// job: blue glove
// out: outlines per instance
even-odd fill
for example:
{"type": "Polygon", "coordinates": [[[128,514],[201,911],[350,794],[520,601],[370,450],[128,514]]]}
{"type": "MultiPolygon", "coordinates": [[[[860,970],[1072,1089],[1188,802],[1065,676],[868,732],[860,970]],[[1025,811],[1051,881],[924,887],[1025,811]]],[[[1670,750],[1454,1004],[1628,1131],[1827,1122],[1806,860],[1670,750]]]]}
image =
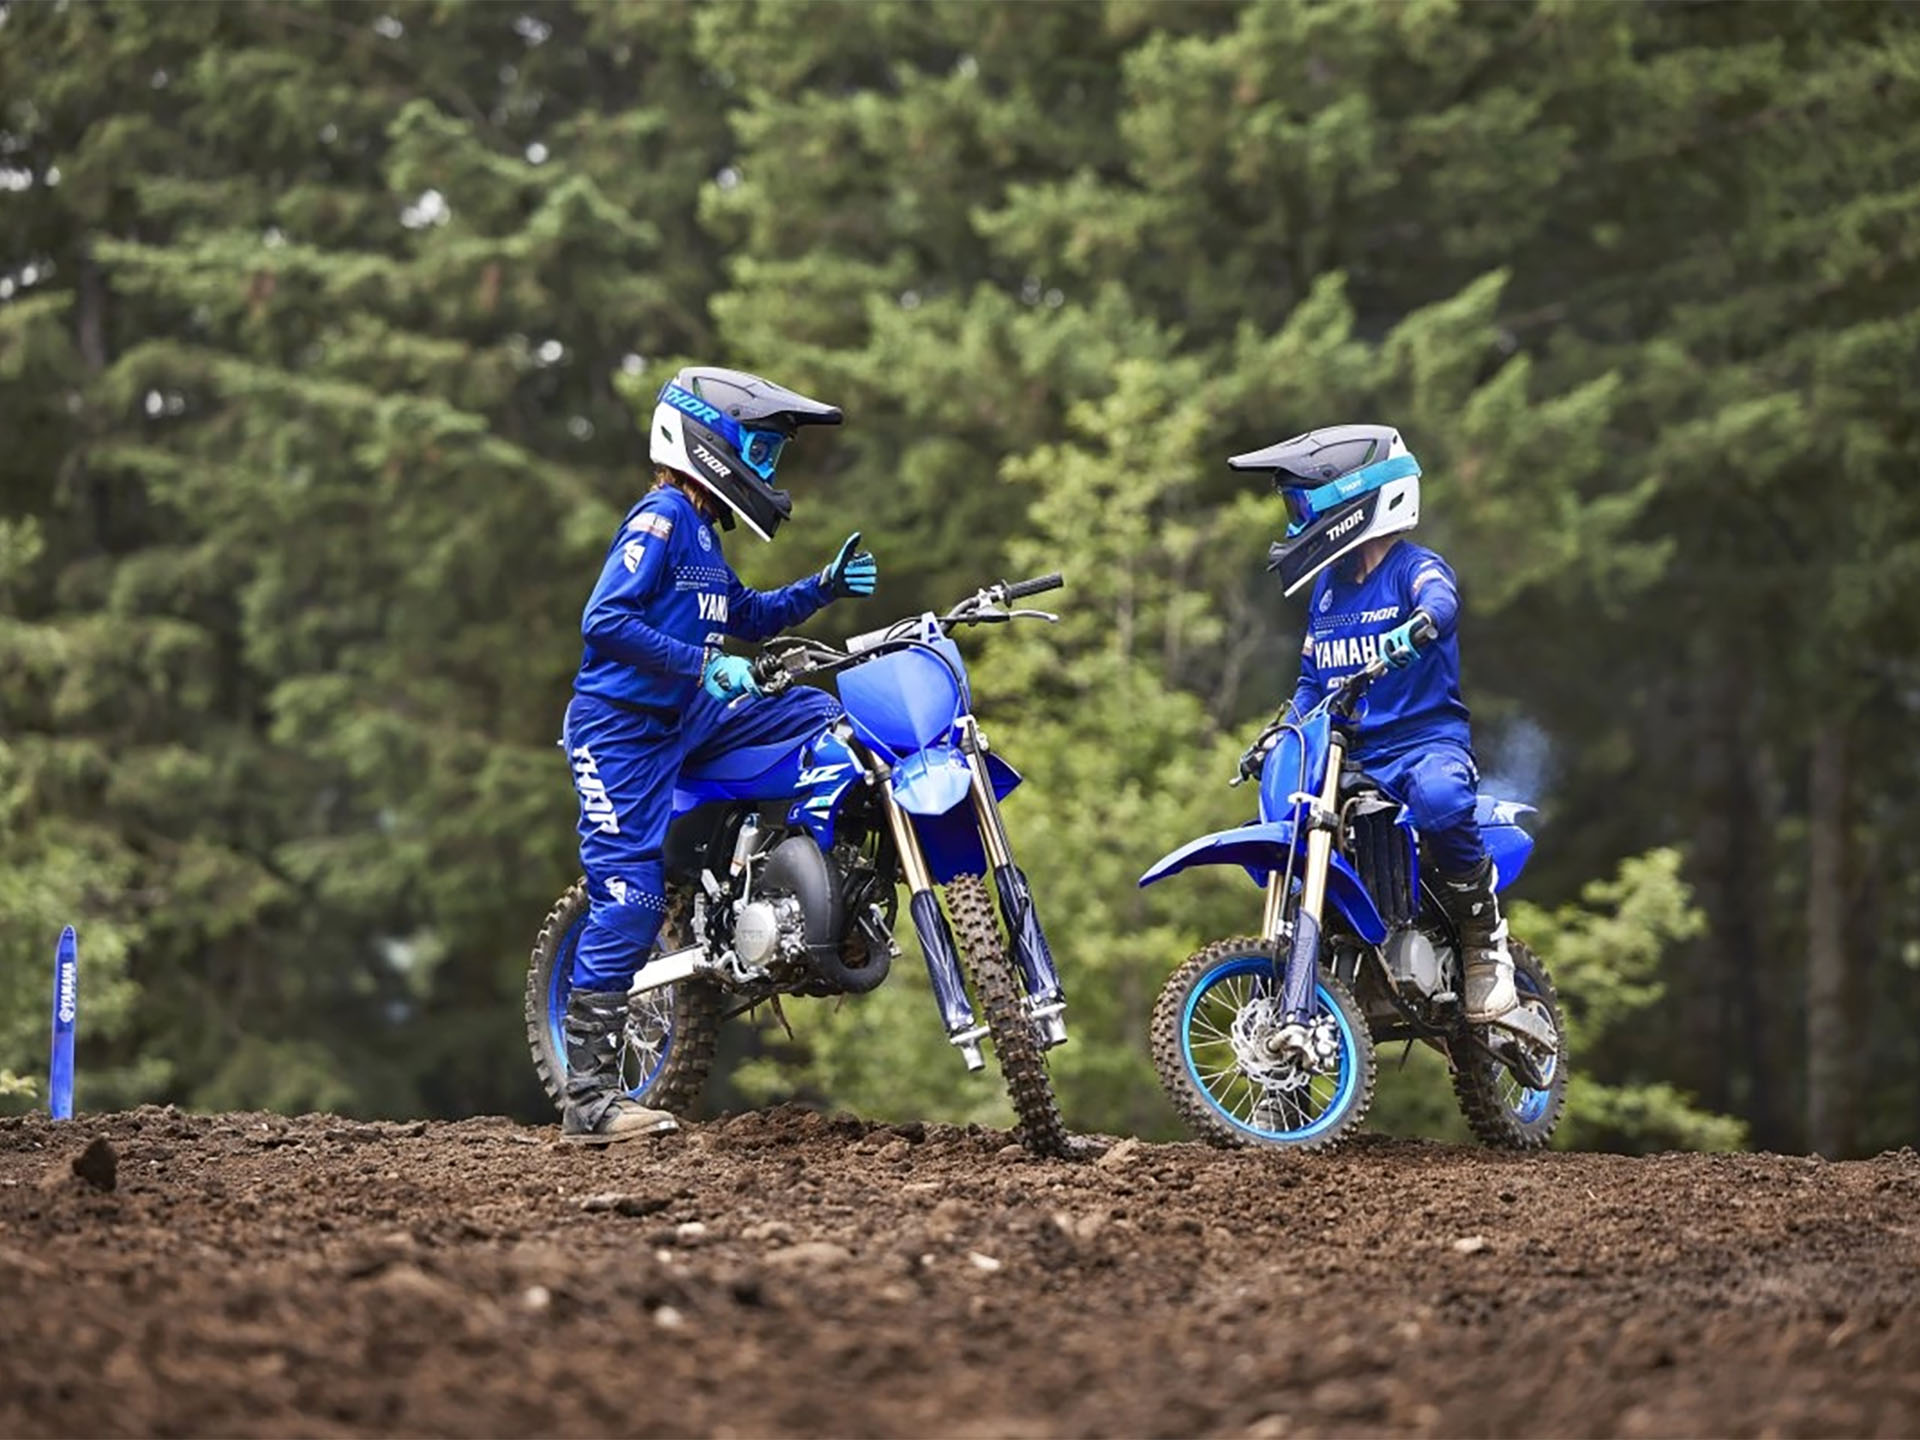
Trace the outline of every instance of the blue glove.
{"type": "Polygon", "coordinates": [[[1380,642],[1380,657],[1392,668],[1397,670],[1407,668],[1418,658],[1419,651],[1415,633],[1430,622],[1424,612],[1417,611],[1408,620],[1383,636],[1380,642]]]}
{"type": "Polygon", "coordinates": [[[708,695],[717,700],[725,701],[742,694],[762,694],[762,688],[754,676],[751,663],[744,658],[716,652],[706,662],[701,679],[702,686],[708,695]]]}
{"type": "Polygon", "coordinates": [[[834,559],[820,574],[820,580],[834,597],[868,596],[874,593],[877,579],[877,562],[871,554],[857,549],[862,534],[855,531],[845,542],[834,559]]]}

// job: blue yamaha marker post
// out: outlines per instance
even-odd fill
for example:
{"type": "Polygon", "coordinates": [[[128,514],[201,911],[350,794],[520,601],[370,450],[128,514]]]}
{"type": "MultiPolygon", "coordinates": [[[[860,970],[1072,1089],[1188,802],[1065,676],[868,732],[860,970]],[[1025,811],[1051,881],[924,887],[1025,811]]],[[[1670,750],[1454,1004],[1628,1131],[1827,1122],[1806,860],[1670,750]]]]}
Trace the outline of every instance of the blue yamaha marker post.
{"type": "Polygon", "coordinates": [[[56,954],[51,1053],[49,1076],[49,1110],[53,1119],[71,1119],[73,1108],[74,1062],[74,1033],[77,1016],[78,987],[77,970],[77,943],[75,930],[69,925],[63,930],[56,954]]]}

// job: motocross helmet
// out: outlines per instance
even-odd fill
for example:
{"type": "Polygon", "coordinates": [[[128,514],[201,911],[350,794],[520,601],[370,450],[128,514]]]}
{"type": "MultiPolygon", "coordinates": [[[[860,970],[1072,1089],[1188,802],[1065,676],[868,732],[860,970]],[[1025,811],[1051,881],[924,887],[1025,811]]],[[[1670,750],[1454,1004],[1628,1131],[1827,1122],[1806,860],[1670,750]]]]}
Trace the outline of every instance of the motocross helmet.
{"type": "Polygon", "coordinates": [[[695,365],[683,369],[659,391],[650,429],[650,458],[701,486],[722,503],[720,524],[731,530],[736,517],[763,540],[768,540],[791,512],[791,496],[771,484],[783,448],[802,425],[840,425],[842,411],[743,371],[695,365]]]}
{"type": "Polygon", "coordinates": [[[1421,468],[1393,427],[1356,423],[1312,431],[1265,448],[1233,456],[1227,464],[1237,471],[1272,471],[1275,487],[1286,503],[1290,522],[1285,537],[1270,546],[1268,569],[1280,574],[1285,594],[1292,595],[1331,564],[1369,540],[1413,529],[1418,524],[1421,468]]]}

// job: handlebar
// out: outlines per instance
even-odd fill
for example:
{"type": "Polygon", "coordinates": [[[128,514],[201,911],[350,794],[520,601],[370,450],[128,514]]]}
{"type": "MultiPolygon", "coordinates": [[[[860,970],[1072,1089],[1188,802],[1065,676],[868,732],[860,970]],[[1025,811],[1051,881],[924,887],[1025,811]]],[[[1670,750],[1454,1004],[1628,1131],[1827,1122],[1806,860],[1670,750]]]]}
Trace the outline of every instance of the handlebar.
{"type": "MultiPolygon", "coordinates": [[[[764,693],[776,694],[790,686],[801,675],[842,668],[886,646],[910,643],[922,617],[915,617],[847,638],[842,648],[802,637],[774,639],[752,662],[754,678],[764,693]]],[[[1058,617],[1034,610],[1007,609],[1008,602],[1063,587],[1065,579],[1059,571],[1016,582],[1003,581],[975,592],[933,622],[942,632],[954,625],[1007,622],[1017,618],[1042,618],[1052,621],[1058,617]]]]}
{"type": "MultiPolygon", "coordinates": [[[[1390,672],[1393,668],[1383,657],[1350,676],[1328,695],[1310,714],[1323,709],[1338,717],[1350,719],[1357,703],[1372,683],[1390,672]]],[[[1284,707],[1267,725],[1240,759],[1237,776],[1228,784],[1237,786],[1255,778],[1261,771],[1266,755],[1287,723],[1286,716],[1290,707],[1284,707]]],[[[1425,611],[1416,611],[1412,637],[1417,649],[1422,649],[1438,640],[1438,628],[1425,611]]]]}

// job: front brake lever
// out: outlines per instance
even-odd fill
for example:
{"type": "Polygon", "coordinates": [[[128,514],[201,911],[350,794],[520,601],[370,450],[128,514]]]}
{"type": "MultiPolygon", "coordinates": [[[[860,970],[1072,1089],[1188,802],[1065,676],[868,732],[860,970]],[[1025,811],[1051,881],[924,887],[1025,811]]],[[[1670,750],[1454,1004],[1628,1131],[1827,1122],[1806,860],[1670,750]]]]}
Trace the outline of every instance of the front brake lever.
{"type": "Polygon", "coordinates": [[[1058,614],[1036,609],[1027,609],[1023,608],[1013,610],[1007,613],[1007,619],[1020,618],[1034,618],[1043,620],[1049,623],[1058,623],[1060,618],[1058,614]]]}

